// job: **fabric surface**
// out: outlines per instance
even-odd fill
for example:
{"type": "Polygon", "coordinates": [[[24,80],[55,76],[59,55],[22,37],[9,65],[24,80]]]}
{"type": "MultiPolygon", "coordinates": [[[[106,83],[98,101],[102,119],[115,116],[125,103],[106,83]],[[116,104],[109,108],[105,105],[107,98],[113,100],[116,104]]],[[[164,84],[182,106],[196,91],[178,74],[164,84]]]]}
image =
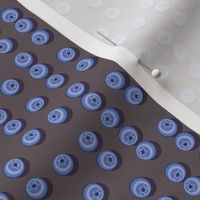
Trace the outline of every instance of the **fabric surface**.
{"type": "Polygon", "coordinates": [[[199,10],[200,2],[197,0],[136,0],[111,0],[107,1],[103,0],[84,0],[80,1],[68,0],[42,0],[49,6],[66,18],[69,19],[84,30],[102,41],[108,42],[96,33],[97,30],[117,44],[125,47],[135,54],[140,59],[142,63],[148,66],[152,69],[157,68],[161,69],[162,75],[158,80],[160,85],[193,112],[200,116],[200,108],[198,99],[199,95],[199,89],[198,89],[200,73],[199,57],[198,52],[199,47],[198,43],[199,23],[199,10]]]}
{"type": "MultiPolygon", "coordinates": [[[[199,136],[162,108],[118,65],[114,62],[97,57],[87,52],[76,45],[14,1],[3,1],[0,5],[2,11],[7,8],[16,8],[19,14],[19,19],[28,18],[34,23],[30,33],[21,33],[16,30],[16,23],[6,23],[0,19],[1,34],[0,39],[10,39],[13,44],[12,51],[0,55],[1,70],[0,77],[1,85],[0,108],[5,110],[9,117],[1,124],[0,147],[1,151],[0,162],[0,198],[5,199],[2,193],[8,196],[8,199],[25,200],[34,198],[29,195],[37,192],[36,188],[41,192],[40,196],[34,199],[46,199],[59,200],[70,199],[74,200],[101,199],[117,200],[126,199],[138,199],[133,192],[132,182],[133,178],[145,178],[150,185],[141,186],[138,190],[144,193],[150,189],[147,199],[154,200],[166,195],[174,199],[198,199],[199,197],[193,197],[184,190],[184,186],[189,177],[199,177],[199,136]],[[59,174],[59,168],[54,166],[54,160],[60,153],[69,155],[73,163],[73,167],[68,174],[59,174]],[[184,177],[178,184],[169,179],[173,174],[166,176],[166,167],[172,162],[181,164],[185,171],[184,177]],[[85,131],[92,131],[96,136],[98,143],[93,150],[87,151],[80,144],[79,140],[80,134],[85,131]],[[27,148],[27,143],[23,143],[23,135],[33,129],[37,129],[42,135],[38,143],[27,148]],[[37,81],[31,74],[31,70],[34,64],[44,64],[48,69],[48,74],[43,78],[37,81]],[[67,118],[62,123],[56,124],[49,121],[51,111],[56,108],[63,108],[68,115],[59,114],[67,118]],[[68,88],[75,82],[80,82],[85,86],[85,90],[77,97],[69,97],[68,88]],[[64,82],[54,90],[49,82],[51,75],[60,74],[64,76],[64,82]],[[134,141],[134,137],[126,137],[123,141],[120,137],[120,133],[127,125],[139,137],[134,141]],[[8,91],[15,86],[4,84],[7,79],[15,79],[19,84],[19,90],[14,95],[8,95],[8,91]],[[86,186],[91,183],[100,184],[101,190],[86,193],[88,195],[93,194],[93,198],[85,197],[86,186]],[[140,159],[138,155],[142,156],[145,149],[138,150],[141,144],[148,141],[151,145],[146,157],[152,157],[147,160],[140,159]],[[38,30],[45,30],[49,37],[45,34],[44,38],[48,38],[46,44],[40,46],[40,39],[33,37],[38,30]],[[23,126],[15,134],[9,124],[10,120],[19,120],[23,126]],[[23,56],[19,60],[15,57],[22,52],[30,53],[33,59],[28,62],[20,62],[23,56]],[[64,47],[73,48],[75,55],[72,60],[65,61],[72,54],[58,54],[64,47]],[[115,154],[105,162],[98,159],[106,149],[115,154]],[[183,132],[189,132],[190,137],[183,143],[176,143],[183,132]],[[44,104],[31,104],[32,97],[39,97],[44,100],[44,104]],[[35,182],[28,185],[29,181],[36,177],[42,178],[43,182],[37,187],[35,182]],[[167,118],[172,120],[172,128],[167,128],[169,122],[165,122],[163,126],[159,127],[160,121],[167,118]],[[22,163],[18,166],[14,161],[10,168],[7,161],[16,158],[20,159],[22,163]],[[120,78],[106,79],[107,75],[117,71],[120,78]],[[99,97],[92,99],[86,98],[89,93],[95,93],[99,97]],[[95,62],[86,62],[87,65],[78,63],[84,59],[89,59],[95,62]],[[17,178],[10,177],[18,174],[24,165],[22,172],[17,178]],[[104,114],[110,109],[112,114],[104,114]],[[187,146],[192,148],[186,151],[187,146]],[[130,89],[137,91],[132,93],[130,89]],[[100,196],[103,190],[104,196],[100,196]],[[118,87],[114,84],[116,80],[118,87]],[[124,143],[130,141],[129,145],[124,143]],[[113,163],[117,165],[112,168],[113,163]],[[46,187],[42,185],[45,181],[46,187]]],[[[198,185],[196,191],[198,195],[200,189],[198,185]]],[[[62,158],[56,163],[62,162],[62,158]]],[[[3,116],[1,113],[1,121],[3,116]]]]}

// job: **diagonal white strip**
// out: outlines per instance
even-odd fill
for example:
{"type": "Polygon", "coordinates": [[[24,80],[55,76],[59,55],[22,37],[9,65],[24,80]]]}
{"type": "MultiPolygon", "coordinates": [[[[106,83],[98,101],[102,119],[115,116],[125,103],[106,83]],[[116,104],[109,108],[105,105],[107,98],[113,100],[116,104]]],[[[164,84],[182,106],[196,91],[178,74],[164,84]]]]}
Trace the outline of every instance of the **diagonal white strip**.
{"type": "Polygon", "coordinates": [[[104,43],[96,39],[65,18],[63,17],[54,10],[40,0],[16,0],[20,3],[31,12],[33,13],[50,25],[67,38],[85,50],[99,57],[114,61],[122,67],[129,75],[135,79],[154,100],[169,112],[176,117],[186,125],[200,135],[200,117],[189,109],[175,98],[157,83],[157,81],[152,78],[151,75],[146,72],[141,64],[140,65],[137,58],[135,55],[125,48],[120,46],[112,46],[104,43]]]}

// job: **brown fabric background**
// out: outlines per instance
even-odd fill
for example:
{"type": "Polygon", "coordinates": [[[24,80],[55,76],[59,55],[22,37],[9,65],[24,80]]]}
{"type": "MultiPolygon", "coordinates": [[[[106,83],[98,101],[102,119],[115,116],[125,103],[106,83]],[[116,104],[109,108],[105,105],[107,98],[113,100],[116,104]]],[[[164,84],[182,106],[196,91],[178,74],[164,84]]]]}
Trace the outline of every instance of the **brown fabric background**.
{"type": "MultiPolygon", "coordinates": [[[[151,178],[155,184],[155,190],[151,197],[146,199],[153,200],[157,199],[163,195],[170,195],[176,197],[180,200],[186,200],[191,198],[183,191],[183,185],[172,183],[166,179],[163,172],[165,167],[169,162],[176,161],[181,162],[187,166],[189,175],[198,176],[200,167],[199,156],[200,149],[198,144],[195,150],[188,152],[182,152],[176,148],[173,137],[167,139],[158,133],[156,127],[160,119],[169,117],[174,118],[147,95],[144,103],[139,106],[132,106],[125,102],[123,98],[123,90],[115,91],[108,88],[105,84],[105,78],[108,73],[114,71],[123,71],[121,67],[111,61],[99,58],[96,67],[83,73],[77,72],[75,68],[77,61],[83,58],[93,56],[76,45],[61,35],[55,30],[13,0],[8,1],[0,0],[0,9],[11,7],[19,8],[22,12],[24,17],[32,18],[36,21],[35,28],[45,28],[52,32],[52,40],[48,45],[38,46],[31,43],[31,33],[23,34],[16,32],[14,28],[14,24],[7,24],[0,21],[0,37],[9,37],[16,40],[16,47],[14,51],[6,56],[0,55],[0,81],[10,78],[14,78],[22,80],[24,87],[22,92],[18,95],[11,97],[0,95],[0,107],[9,109],[12,114],[12,119],[22,119],[26,121],[23,131],[15,136],[9,137],[3,135],[3,127],[0,127],[0,191],[10,193],[17,200],[28,200],[25,190],[25,184],[31,178],[37,176],[44,177],[49,180],[49,184],[52,189],[47,199],[52,200],[82,200],[82,187],[89,182],[96,182],[104,184],[109,190],[107,197],[108,200],[131,200],[136,199],[129,191],[129,184],[132,178],[141,176],[151,178]],[[152,161],[142,161],[137,158],[135,152],[135,147],[127,147],[121,144],[118,138],[119,127],[111,129],[103,127],[100,122],[100,115],[101,111],[93,112],[86,111],[80,104],[80,98],[72,99],[66,97],[64,93],[66,88],[76,81],[86,82],[88,85],[88,91],[99,92],[104,95],[106,100],[105,107],[117,107],[123,114],[124,118],[121,125],[132,125],[138,128],[142,140],[150,140],[156,142],[160,151],[158,157],[152,161]],[[21,51],[26,51],[34,53],[36,55],[38,63],[45,63],[49,65],[53,73],[64,73],[67,77],[67,82],[62,88],[55,90],[47,90],[45,84],[45,80],[41,80],[37,81],[30,78],[27,69],[20,69],[16,68],[13,61],[16,54],[21,51]],[[97,153],[101,149],[109,149],[117,151],[122,156],[122,163],[119,169],[109,172],[105,172],[99,169],[95,162],[97,153]],[[54,172],[52,168],[52,162],[55,156],[60,153],[68,153],[73,155],[77,160],[78,166],[74,175],[61,177],[54,172]],[[14,179],[7,178],[2,174],[5,161],[14,157],[20,157],[26,159],[28,164],[28,169],[24,177],[14,179]],[[80,150],[77,144],[77,139],[81,131],[92,130],[96,132],[102,140],[102,145],[96,152],[90,153],[86,153],[80,150]],[[47,122],[47,115],[50,110],[59,106],[65,106],[70,108],[72,116],[69,122],[58,126],[52,125],[47,122]],[[43,142],[39,145],[35,147],[27,148],[21,145],[20,142],[23,133],[32,128],[39,128],[43,130],[44,134],[43,142]],[[79,50],[80,54],[78,58],[72,62],[64,64],[58,62],[55,56],[58,49],[63,47],[75,47],[79,50]],[[48,99],[48,103],[45,108],[38,112],[34,113],[28,113],[25,109],[24,104],[32,96],[43,96],[48,99]]],[[[180,126],[180,131],[192,131],[179,122],[180,126]]],[[[138,84],[124,72],[130,81],[126,84],[138,84]]]]}

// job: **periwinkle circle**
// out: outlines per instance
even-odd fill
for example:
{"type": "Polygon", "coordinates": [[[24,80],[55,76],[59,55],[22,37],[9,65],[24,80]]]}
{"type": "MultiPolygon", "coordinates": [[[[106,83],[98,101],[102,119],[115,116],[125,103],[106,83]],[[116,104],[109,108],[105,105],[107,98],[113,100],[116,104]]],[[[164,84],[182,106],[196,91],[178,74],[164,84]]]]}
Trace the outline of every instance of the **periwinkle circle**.
{"type": "Polygon", "coordinates": [[[41,136],[42,138],[41,132],[37,129],[32,129],[24,133],[23,138],[22,136],[21,142],[24,146],[29,147],[36,145],[41,141],[41,136]]]}
{"type": "Polygon", "coordinates": [[[48,186],[46,180],[44,178],[36,177],[35,178],[31,178],[26,184],[26,191],[28,195],[31,199],[40,200],[44,198],[47,194],[48,190],[48,186]]]}
{"type": "Polygon", "coordinates": [[[80,147],[83,151],[90,152],[96,150],[96,149],[98,145],[98,139],[95,133],[91,131],[84,131],[79,135],[78,142],[80,147]]]}
{"type": "Polygon", "coordinates": [[[103,187],[99,184],[95,183],[90,183],[86,185],[85,185],[83,189],[83,199],[86,200],[104,200],[105,194],[103,187]]]}
{"type": "Polygon", "coordinates": [[[53,162],[53,167],[56,172],[57,173],[62,176],[67,175],[69,175],[72,171],[74,167],[74,163],[73,160],[70,155],[66,154],[60,154],[56,156],[53,162]]]}
{"type": "Polygon", "coordinates": [[[22,159],[17,158],[13,158],[15,159],[12,159],[6,162],[6,164],[4,166],[4,175],[10,178],[17,178],[21,176],[24,172],[25,168],[25,165],[22,159]]]}

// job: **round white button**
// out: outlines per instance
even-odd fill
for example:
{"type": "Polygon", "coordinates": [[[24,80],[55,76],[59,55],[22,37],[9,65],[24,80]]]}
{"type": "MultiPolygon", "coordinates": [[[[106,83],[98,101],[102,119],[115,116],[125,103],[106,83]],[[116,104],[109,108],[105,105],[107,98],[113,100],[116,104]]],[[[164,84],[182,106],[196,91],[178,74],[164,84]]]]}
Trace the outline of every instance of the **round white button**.
{"type": "Polygon", "coordinates": [[[152,70],[152,76],[153,78],[157,78],[160,77],[161,73],[159,69],[156,69],[152,70]]]}

